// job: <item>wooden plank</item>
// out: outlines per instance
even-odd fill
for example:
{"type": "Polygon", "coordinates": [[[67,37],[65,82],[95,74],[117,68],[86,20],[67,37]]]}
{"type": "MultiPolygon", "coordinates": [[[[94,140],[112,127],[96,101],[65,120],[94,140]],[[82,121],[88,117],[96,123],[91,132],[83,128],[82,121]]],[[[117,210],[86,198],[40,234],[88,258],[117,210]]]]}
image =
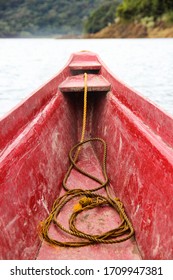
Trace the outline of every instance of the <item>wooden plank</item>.
{"type": "MultiPolygon", "coordinates": [[[[84,90],[84,76],[83,74],[81,75],[71,76],[69,77],[63,82],[59,85],[59,89],[63,92],[80,92],[84,90]]],[[[87,83],[87,84],[88,91],[109,91],[111,86],[111,84],[101,75],[92,74],[88,74],[87,83]]]]}
{"type": "Polygon", "coordinates": [[[74,61],[69,64],[70,70],[100,70],[101,66],[101,64],[99,62],[95,61],[74,61]]]}

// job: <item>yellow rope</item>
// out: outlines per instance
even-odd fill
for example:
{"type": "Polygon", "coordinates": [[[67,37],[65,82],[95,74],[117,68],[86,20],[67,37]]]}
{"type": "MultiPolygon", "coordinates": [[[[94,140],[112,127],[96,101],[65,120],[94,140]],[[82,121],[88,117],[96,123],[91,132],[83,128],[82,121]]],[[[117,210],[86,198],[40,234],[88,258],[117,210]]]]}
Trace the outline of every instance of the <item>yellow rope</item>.
{"type": "MultiPolygon", "coordinates": [[[[83,115],[82,130],[81,136],[80,143],[84,141],[86,128],[86,124],[87,110],[87,73],[84,73],[84,95],[83,110],[83,115]]],[[[75,155],[75,160],[73,161],[76,161],[80,152],[81,148],[81,146],[80,146],[77,151],[75,155]]]]}
{"type": "Polygon", "coordinates": [[[66,191],[64,195],[56,199],[54,203],[51,211],[49,216],[44,221],[40,223],[40,237],[50,244],[55,246],[72,247],[77,247],[84,246],[92,244],[101,243],[106,243],[104,244],[122,242],[130,238],[134,234],[134,230],[131,223],[128,218],[125,212],[123,204],[118,198],[112,198],[109,192],[108,176],[106,170],[106,160],[107,150],[106,144],[104,140],[100,138],[92,138],[84,140],[85,138],[86,125],[87,111],[87,75],[85,72],[84,77],[84,93],[83,116],[83,121],[81,137],[80,142],[73,147],[72,148],[69,153],[69,157],[71,164],[64,178],[63,182],[63,186],[66,191]],[[77,229],[75,225],[76,218],[81,212],[98,207],[102,207],[106,205],[108,205],[116,210],[121,220],[121,224],[117,227],[100,235],[93,235],[87,234],[77,229]],[[81,146],[86,144],[88,142],[92,142],[95,141],[99,141],[103,146],[103,155],[102,170],[104,181],[102,181],[98,178],[86,172],[77,166],[77,162],[76,164],[81,148],[81,146]],[[98,187],[89,190],[75,189],[69,190],[66,184],[71,172],[73,168],[85,176],[99,183],[98,187]],[[80,198],[78,202],[74,207],[73,211],[69,220],[69,229],[65,228],[63,225],[58,222],[58,216],[64,205],[76,197],[80,198]],[[52,223],[60,229],[65,232],[71,235],[79,237],[83,240],[75,242],[64,242],[56,240],[50,237],[49,233],[49,229],[52,223]],[[102,188],[105,188],[108,197],[105,197],[96,193],[97,189],[98,190],[102,188]]]}
{"type": "Polygon", "coordinates": [[[80,142],[83,142],[84,141],[86,126],[87,109],[87,73],[84,73],[84,99],[83,114],[83,120],[82,131],[81,138],[80,142]]]}

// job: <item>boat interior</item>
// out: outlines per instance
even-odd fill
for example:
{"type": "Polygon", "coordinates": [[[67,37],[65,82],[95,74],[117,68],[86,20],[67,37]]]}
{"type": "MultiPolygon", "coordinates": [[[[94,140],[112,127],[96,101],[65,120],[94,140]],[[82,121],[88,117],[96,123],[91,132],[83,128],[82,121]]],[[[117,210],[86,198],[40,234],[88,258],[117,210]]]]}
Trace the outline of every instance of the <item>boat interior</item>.
{"type": "MultiPolygon", "coordinates": [[[[170,259],[173,254],[172,241],[163,234],[166,229],[173,237],[172,216],[172,206],[169,199],[172,189],[171,185],[167,184],[166,176],[172,180],[172,166],[170,154],[166,153],[167,145],[172,141],[166,133],[156,121],[154,116],[158,114],[160,123],[164,121],[168,124],[169,120],[156,108],[123,84],[110,73],[95,54],[82,52],[73,56],[61,72],[53,79],[17,107],[0,122],[3,128],[5,124],[7,131],[3,130],[2,144],[4,148],[2,156],[2,167],[3,177],[1,184],[5,191],[1,206],[12,205],[6,213],[1,213],[1,220],[4,229],[1,233],[2,246],[1,258],[6,259],[13,259],[64,260],[68,259],[85,260],[105,260],[162,259],[166,258],[170,259]],[[52,245],[39,238],[39,223],[49,215],[54,201],[65,194],[62,183],[70,163],[68,155],[70,150],[75,144],[80,142],[83,123],[84,73],[87,73],[87,110],[85,134],[85,139],[98,137],[105,140],[107,146],[106,167],[111,195],[121,200],[124,206],[125,211],[134,228],[134,235],[125,241],[108,244],[101,243],[78,247],[66,247],[52,245]],[[162,174],[164,169],[168,169],[166,175],[162,174]],[[161,215],[164,206],[165,212],[161,215]],[[151,113],[147,114],[149,108],[151,113]]],[[[87,234],[99,235],[120,225],[121,221],[118,213],[111,207],[106,205],[81,212],[76,219],[77,228],[87,234]]],[[[91,141],[82,145],[77,161],[77,166],[81,169],[102,181],[104,178],[102,166],[103,154],[103,147],[99,141],[91,141]]],[[[76,189],[91,190],[100,184],[73,168],[67,180],[68,190],[76,189]]],[[[68,221],[73,210],[80,198],[76,197],[64,206],[57,219],[65,228],[69,227],[68,221]]],[[[49,230],[49,235],[54,239],[63,242],[80,242],[80,238],[57,229],[53,223],[49,230]]],[[[106,196],[106,190],[102,188],[96,191],[100,195],[106,196]]]]}

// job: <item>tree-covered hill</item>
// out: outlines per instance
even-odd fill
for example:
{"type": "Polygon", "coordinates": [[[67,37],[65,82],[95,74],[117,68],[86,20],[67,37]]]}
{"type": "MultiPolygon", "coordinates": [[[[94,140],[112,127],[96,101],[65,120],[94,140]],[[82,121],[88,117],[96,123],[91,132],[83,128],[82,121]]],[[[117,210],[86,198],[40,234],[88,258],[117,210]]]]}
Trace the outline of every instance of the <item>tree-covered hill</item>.
{"type": "Polygon", "coordinates": [[[85,23],[85,32],[88,33],[95,33],[99,31],[105,27],[109,25],[115,21],[116,11],[116,10],[118,6],[122,1],[120,0],[109,0],[105,1],[96,9],[92,11],[87,20],[85,23]]]}
{"type": "Polygon", "coordinates": [[[155,20],[165,14],[171,19],[171,17],[173,21],[173,0],[123,0],[122,4],[120,4],[118,8],[116,13],[118,17],[128,20],[133,20],[138,19],[136,20],[146,17],[151,17],[155,20]]]}
{"type": "MultiPolygon", "coordinates": [[[[158,38],[173,37],[173,0],[122,0],[120,4],[116,8],[114,18],[109,26],[105,25],[103,29],[92,33],[96,33],[88,35],[88,37],[93,38],[153,38],[158,38]]],[[[100,16],[102,7],[106,5],[103,5],[93,12],[93,14],[89,16],[90,22],[86,23],[90,25],[96,22],[96,18],[98,18],[98,13],[100,16]],[[91,16],[95,16],[93,20],[91,16]]],[[[110,10],[107,6],[106,13],[103,12],[103,18],[106,17],[106,14],[112,11],[115,7],[114,5],[110,10]]],[[[95,23],[91,27],[95,30],[95,23]]]]}
{"type": "Polygon", "coordinates": [[[16,37],[39,36],[48,36],[56,34],[81,34],[83,30],[83,24],[93,9],[99,8],[102,3],[107,1],[101,0],[0,0],[0,37],[16,37]]]}
{"type": "Polygon", "coordinates": [[[107,30],[104,36],[113,37],[125,37],[132,36],[143,37],[152,36],[152,29],[153,27],[157,37],[158,30],[162,32],[166,27],[169,38],[171,37],[173,25],[173,0],[0,0],[0,37],[15,37],[54,36],[63,35],[67,36],[82,35],[85,31],[85,34],[92,34],[100,32],[99,34],[103,34],[102,29],[107,30]]]}

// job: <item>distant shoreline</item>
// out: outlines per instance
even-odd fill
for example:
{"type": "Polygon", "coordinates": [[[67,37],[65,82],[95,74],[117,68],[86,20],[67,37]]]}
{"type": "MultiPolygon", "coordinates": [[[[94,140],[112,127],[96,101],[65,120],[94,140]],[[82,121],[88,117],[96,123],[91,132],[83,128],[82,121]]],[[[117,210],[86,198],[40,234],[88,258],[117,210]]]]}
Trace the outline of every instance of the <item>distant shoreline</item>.
{"type": "Polygon", "coordinates": [[[84,37],[88,38],[173,38],[173,25],[168,26],[164,26],[164,23],[162,22],[152,27],[148,27],[139,23],[135,23],[131,22],[132,23],[116,23],[109,25],[111,26],[106,27],[98,32],[94,34],[89,34],[84,37]]]}
{"type": "Polygon", "coordinates": [[[111,39],[118,38],[122,39],[135,38],[173,38],[173,25],[167,26],[162,25],[162,24],[152,27],[148,27],[143,25],[139,23],[127,23],[129,24],[121,23],[115,23],[108,26],[98,32],[94,34],[59,34],[49,35],[43,36],[45,35],[39,36],[34,35],[19,37],[20,36],[6,37],[0,37],[0,39],[46,39],[44,38],[51,39],[111,39]]]}

